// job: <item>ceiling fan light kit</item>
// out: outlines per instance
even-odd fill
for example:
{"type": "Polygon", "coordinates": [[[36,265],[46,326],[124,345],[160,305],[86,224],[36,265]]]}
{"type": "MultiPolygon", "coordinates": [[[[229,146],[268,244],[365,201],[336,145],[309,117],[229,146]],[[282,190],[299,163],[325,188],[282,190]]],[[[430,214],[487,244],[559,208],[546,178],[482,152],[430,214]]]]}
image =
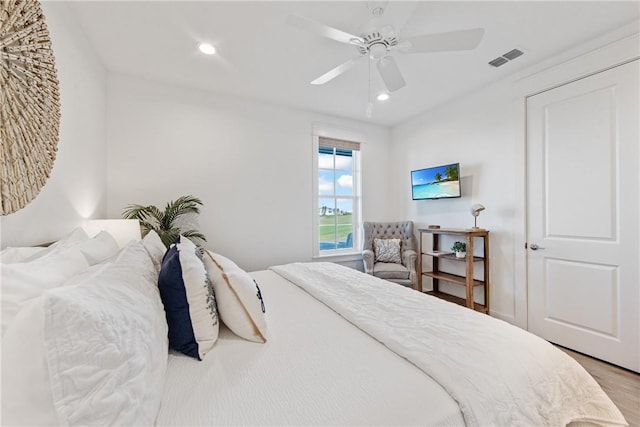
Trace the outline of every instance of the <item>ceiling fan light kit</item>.
{"type": "MultiPolygon", "coordinates": [[[[402,39],[391,25],[375,25],[359,36],[346,32],[298,15],[289,15],[286,20],[288,24],[336,41],[355,46],[359,55],[335,67],[312,81],[311,84],[320,85],[327,83],[350,69],[363,58],[368,58],[376,63],[376,67],[388,91],[393,92],[406,86],[406,82],[394,58],[395,51],[408,54],[450,51],[460,51],[476,49],[483,37],[484,33],[484,28],[477,28],[422,35],[410,38],[402,39]]],[[[369,2],[371,15],[376,16],[375,23],[383,23],[386,2],[369,2]]],[[[371,113],[370,98],[366,112],[369,118],[371,113]]]]}
{"type": "Polygon", "coordinates": [[[371,45],[368,50],[370,59],[373,60],[379,60],[385,57],[387,53],[387,48],[384,44],[380,43],[376,43],[376,44],[371,45]]]}

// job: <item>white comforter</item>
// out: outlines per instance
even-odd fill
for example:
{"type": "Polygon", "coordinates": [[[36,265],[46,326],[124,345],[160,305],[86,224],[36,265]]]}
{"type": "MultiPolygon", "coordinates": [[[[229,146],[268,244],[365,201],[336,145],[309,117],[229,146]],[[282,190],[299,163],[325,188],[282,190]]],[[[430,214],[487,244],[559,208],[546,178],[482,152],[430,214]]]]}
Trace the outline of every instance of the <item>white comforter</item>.
{"type": "Polygon", "coordinates": [[[299,286],[399,355],[406,358],[442,385],[459,404],[467,425],[536,426],[548,425],[563,426],[573,422],[590,422],[600,425],[626,425],[624,417],[590,375],[574,360],[542,339],[507,323],[401,286],[391,285],[387,282],[332,263],[298,263],[270,268],[299,286]]]}
{"type": "Polygon", "coordinates": [[[173,352],[169,355],[164,397],[156,422],[157,426],[446,426],[463,426],[464,421],[458,405],[444,389],[418,368],[394,353],[294,284],[272,271],[260,271],[250,273],[260,286],[265,305],[268,325],[267,342],[263,344],[245,340],[235,335],[223,323],[214,349],[201,361],[173,352]]]}

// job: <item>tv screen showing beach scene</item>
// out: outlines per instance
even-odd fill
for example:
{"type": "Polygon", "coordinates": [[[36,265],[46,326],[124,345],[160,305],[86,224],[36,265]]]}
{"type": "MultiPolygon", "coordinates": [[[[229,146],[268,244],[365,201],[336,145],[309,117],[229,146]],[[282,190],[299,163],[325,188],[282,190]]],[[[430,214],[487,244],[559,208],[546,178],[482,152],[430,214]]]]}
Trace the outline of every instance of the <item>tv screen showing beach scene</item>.
{"type": "Polygon", "coordinates": [[[415,200],[451,198],[461,197],[461,193],[459,177],[459,163],[452,164],[416,170],[411,172],[412,197],[415,200]]]}

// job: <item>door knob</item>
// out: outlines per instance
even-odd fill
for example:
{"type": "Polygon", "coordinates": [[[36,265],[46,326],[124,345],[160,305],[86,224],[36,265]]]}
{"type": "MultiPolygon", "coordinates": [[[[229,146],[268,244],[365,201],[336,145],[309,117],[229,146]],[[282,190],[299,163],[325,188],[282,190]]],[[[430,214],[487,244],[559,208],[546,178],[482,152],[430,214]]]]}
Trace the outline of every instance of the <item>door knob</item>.
{"type": "Polygon", "coordinates": [[[541,250],[546,248],[541,247],[534,243],[530,245],[530,249],[535,251],[541,249],[541,250]]]}

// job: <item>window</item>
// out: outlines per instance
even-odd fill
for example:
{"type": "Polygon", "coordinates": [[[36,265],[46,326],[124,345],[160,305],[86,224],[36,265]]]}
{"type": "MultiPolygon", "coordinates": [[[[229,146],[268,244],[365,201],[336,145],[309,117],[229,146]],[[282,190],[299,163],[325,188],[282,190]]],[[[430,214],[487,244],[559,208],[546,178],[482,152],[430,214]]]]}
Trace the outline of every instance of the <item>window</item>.
{"type": "Polygon", "coordinates": [[[315,188],[315,196],[317,213],[315,230],[316,254],[325,255],[353,252],[359,247],[360,213],[360,192],[359,188],[360,174],[360,144],[355,142],[319,137],[316,155],[317,184],[315,188]]]}

